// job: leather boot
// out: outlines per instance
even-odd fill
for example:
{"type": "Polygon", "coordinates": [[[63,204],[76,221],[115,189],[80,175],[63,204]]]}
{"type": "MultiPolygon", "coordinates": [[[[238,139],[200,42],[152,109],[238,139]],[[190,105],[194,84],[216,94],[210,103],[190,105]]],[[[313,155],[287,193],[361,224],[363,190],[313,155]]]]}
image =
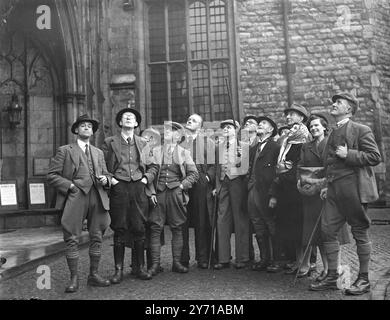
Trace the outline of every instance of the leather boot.
{"type": "Polygon", "coordinates": [[[189,269],[183,265],[180,261],[183,245],[182,237],[182,233],[180,228],[175,228],[177,229],[172,229],[172,249],[173,259],[172,272],[182,273],[186,273],[190,270],[189,269]]]}
{"type": "Polygon", "coordinates": [[[102,277],[98,274],[98,268],[100,260],[100,256],[92,256],[91,254],[90,259],[90,273],[88,277],[87,284],[87,285],[92,286],[101,287],[105,287],[110,286],[110,281],[102,277]]]}
{"type": "Polygon", "coordinates": [[[134,245],[135,249],[136,259],[135,264],[133,261],[133,269],[135,274],[137,278],[144,280],[148,280],[152,279],[152,275],[145,269],[144,262],[144,240],[137,240],[139,241],[135,241],[134,245]]]}
{"type": "Polygon", "coordinates": [[[370,292],[370,283],[368,277],[368,273],[364,274],[359,274],[359,275],[357,279],[350,288],[346,289],[345,292],[346,295],[361,295],[370,292]]]}
{"type": "Polygon", "coordinates": [[[260,238],[261,237],[256,237],[260,252],[260,262],[257,263],[253,265],[252,270],[257,271],[265,271],[267,268],[269,264],[270,254],[269,250],[270,252],[268,237],[264,237],[260,238]]]}
{"type": "Polygon", "coordinates": [[[123,277],[124,254],[125,252],[125,245],[121,243],[115,243],[113,249],[114,253],[115,273],[111,279],[110,278],[110,282],[113,284],[118,284],[122,281],[123,277]]]}
{"type": "Polygon", "coordinates": [[[161,228],[155,225],[152,225],[151,229],[150,240],[150,246],[151,262],[152,264],[148,270],[149,273],[153,276],[157,275],[160,271],[160,262],[161,240],[161,235],[162,231],[161,228]]]}
{"type": "Polygon", "coordinates": [[[78,258],[66,258],[67,262],[70,272],[71,277],[69,282],[65,290],[65,293],[73,293],[77,291],[78,291],[79,286],[78,269],[78,258]]]}
{"type": "Polygon", "coordinates": [[[135,247],[135,243],[134,242],[133,247],[131,250],[131,265],[130,263],[131,270],[130,274],[134,276],[136,275],[137,256],[135,247]]]}
{"type": "Polygon", "coordinates": [[[311,284],[309,290],[314,291],[336,290],[339,290],[337,283],[339,276],[337,272],[337,270],[329,270],[328,274],[327,275],[324,280],[320,281],[321,282],[311,284]]]}

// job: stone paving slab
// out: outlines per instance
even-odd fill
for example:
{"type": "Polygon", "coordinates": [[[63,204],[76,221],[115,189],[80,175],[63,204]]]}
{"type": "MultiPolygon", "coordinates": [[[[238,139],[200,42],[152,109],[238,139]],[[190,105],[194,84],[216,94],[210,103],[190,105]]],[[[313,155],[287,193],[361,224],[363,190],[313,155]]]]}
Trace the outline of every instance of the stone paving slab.
{"type": "MultiPolygon", "coordinates": [[[[0,267],[0,280],[15,276],[23,272],[28,269],[30,263],[34,263],[51,256],[62,254],[66,248],[63,239],[63,235],[61,227],[55,226],[57,227],[47,227],[23,229],[18,229],[14,231],[0,234],[0,256],[7,259],[6,263],[0,267]]],[[[79,239],[80,246],[87,244],[89,241],[89,236],[87,231],[83,231],[79,239]]],[[[111,231],[105,235],[107,236],[111,235],[111,231]]]]}
{"type": "MultiPolygon", "coordinates": [[[[63,287],[68,277],[68,273],[64,259],[45,259],[50,252],[41,248],[43,244],[52,243],[52,254],[57,253],[63,254],[64,245],[60,228],[55,228],[45,233],[39,229],[0,235],[0,255],[13,251],[20,256],[36,257],[36,261],[42,261],[53,268],[53,277],[56,283],[55,296],[47,295],[33,287],[25,287],[25,283],[32,285],[30,280],[37,277],[31,262],[22,270],[5,273],[4,286],[7,297],[27,297],[35,294],[44,299],[99,299],[104,298],[111,299],[170,299],[274,299],[342,299],[346,300],[363,299],[390,299],[389,289],[390,277],[390,225],[372,225],[370,230],[373,246],[373,251],[370,269],[370,278],[373,285],[372,294],[359,297],[347,297],[339,293],[331,293],[315,294],[306,292],[311,279],[301,279],[293,287],[291,277],[231,269],[222,271],[202,270],[191,267],[190,276],[175,274],[167,271],[150,281],[140,281],[127,277],[127,281],[135,291],[128,292],[126,288],[129,284],[108,289],[110,293],[105,297],[96,296],[97,292],[88,290],[71,297],[62,294],[63,287]],[[177,287],[177,281],[187,281],[185,288],[177,287]],[[23,249],[28,249],[35,254],[23,254],[23,249]],[[135,294],[144,288],[146,292],[141,296],[135,294]],[[222,286],[220,281],[228,281],[222,286]],[[123,288],[118,291],[114,288],[123,288]],[[268,294],[262,291],[269,290],[268,294]],[[59,246],[56,250],[55,245],[59,246]]],[[[350,281],[353,282],[357,274],[358,261],[354,241],[350,244],[343,246],[341,252],[341,263],[350,268],[350,281]]],[[[112,240],[105,241],[101,270],[107,277],[113,270],[112,248],[112,240]]],[[[162,249],[162,263],[166,270],[170,268],[171,260],[170,245],[165,245],[162,249]]],[[[369,214],[371,219],[390,219],[390,211],[370,209],[369,214]]],[[[83,257],[83,277],[87,275],[88,262],[87,249],[82,252],[83,257]]],[[[190,229],[192,262],[194,262],[193,229],[190,229]]],[[[166,230],[166,242],[170,243],[170,232],[166,230]]],[[[256,244],[256,260],[259,256],[256,244]]],[[[234,239],[231,246],[234,252],[234,239]]],[[[321,263],[318,263],[318,269],[321,270],[321,263]]]]}

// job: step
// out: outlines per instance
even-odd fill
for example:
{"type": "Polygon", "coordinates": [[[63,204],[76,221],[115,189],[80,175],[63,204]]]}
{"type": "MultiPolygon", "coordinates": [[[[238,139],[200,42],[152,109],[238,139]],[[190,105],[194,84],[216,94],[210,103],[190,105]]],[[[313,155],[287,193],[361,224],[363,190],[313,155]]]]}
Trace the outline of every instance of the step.
{"type": "Polygon", "coordinates": [[[0,211],[0,234],[5,232],[9,232],[9,230],[13,230],[27,228],[34,228],[48,226],[59,226],[61,217],[61,210],[52,208],[48,209],[40,209],[20,210],[0,211]]]}
{"type": "MultiPolygon", "coordinates": [[[[48,258],[53,259],[65,254],[66,247],[63,238],[63,232],[60,226],[47,227],[20,229],[15,230],[0,234],[0,257],[6,258],[7,262],[0,267],[0,281],[16,276],[41,264],[45,264],[49,262],[48,258]]],[[[87,231],[83,231],[79,239],[79,243],[80,249],[89,243],[89,235],[87,231]]],[[[110,238],[113,233],[109,227],[103,238],[110,238]]]]}

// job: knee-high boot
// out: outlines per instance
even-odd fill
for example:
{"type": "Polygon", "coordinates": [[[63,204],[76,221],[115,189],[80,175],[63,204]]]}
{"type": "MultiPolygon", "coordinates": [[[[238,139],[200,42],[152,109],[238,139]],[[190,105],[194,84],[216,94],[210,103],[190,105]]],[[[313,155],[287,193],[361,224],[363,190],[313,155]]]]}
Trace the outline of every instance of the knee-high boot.
{"type": "Polygon", "coordinates": [[[182,265],[180,261],[183,245],[183,239],[181,227],[179,228],[172,228],[172,250],[173,260],[172,271],[175,272],[182,273],[186,273],[188,272],[188,268],[182,265]]]}
{"type": "Polygon", "coordinates": [[[136,240],[134,244],[136,260],[134,261],[133,262],[133,271],[137,278],[144,280],[149,280],[153,277],[152,276],[145,268],[144,263],[144,240],[136,240]]]}
{"type": "Polygon", "coordinates": [[[66,260],[70,271],[70,281],[67,286],[65,290],[66,293],[73,293],[77,291],[79,287],[78,268],[78,257],[72,258],[68,258],[67,256],[66,260]]]}
{"type": "Polygon", "coordinates": [[[113,276],[109,281],[113,284],[118,284],[122,281],[123,277],[123,269],[124,261],[125,245],[122,243],[114,243],[113,251],[114,255],[115,272],[113,276]]]}
{"type": "Polygon", "coordinates": [[[90,255],[90,273],[88,277],[87,284],[87,285],[101,287],[105,287],[110,286],[110,281],[104,278],[98,274],[98,268],[100,260],[100,256],[96,255],[90,255]]]}
{"type": "Polygon", "coordinates": [[[150,244],[150,250],[151,260],[152,264],[148,271],[152,276],[157,275],[160,271],[160,259],[161,243],[160,238],[161,240],[161,229],[157,226],[151,227],[150,244]]]}

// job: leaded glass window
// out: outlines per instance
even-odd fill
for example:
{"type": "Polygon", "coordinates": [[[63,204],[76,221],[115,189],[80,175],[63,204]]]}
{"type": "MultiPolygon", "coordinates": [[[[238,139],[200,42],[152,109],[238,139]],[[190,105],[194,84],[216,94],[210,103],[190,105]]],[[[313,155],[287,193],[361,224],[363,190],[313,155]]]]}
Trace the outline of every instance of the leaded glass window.
{"type": "Polygon", "coordinates": [[[148,69],[150,80],[150,109],[152,124],[159,124],[168,119],[179,122],[185,122],[189,114],[195,112],[201,114],[205,121],[223,120],[232,116],[228,98],[226,80],[231,86],[232,80],[231,73],[234,56],[231,52],[231,41],[228,34],[232,28],[232,23],[229,18],[232,9],[230,0],[204,0],[200,1],[182,0],[148,0],[148,23],[147,52],[148,69]]]}

